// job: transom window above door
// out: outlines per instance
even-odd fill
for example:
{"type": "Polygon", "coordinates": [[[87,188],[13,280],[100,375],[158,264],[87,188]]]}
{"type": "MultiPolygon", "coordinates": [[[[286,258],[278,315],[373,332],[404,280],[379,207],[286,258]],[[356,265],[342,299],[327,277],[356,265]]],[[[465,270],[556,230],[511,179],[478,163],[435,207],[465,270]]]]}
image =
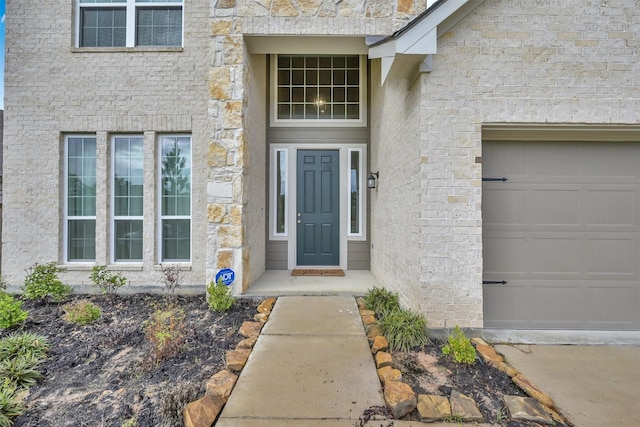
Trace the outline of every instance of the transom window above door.
{"type": "Polygon", "coordinates": [[[363,56],[355,55],[273,55],[272,60],[272,126],[366,126],[366,95],[366,61],[363,56]]]}

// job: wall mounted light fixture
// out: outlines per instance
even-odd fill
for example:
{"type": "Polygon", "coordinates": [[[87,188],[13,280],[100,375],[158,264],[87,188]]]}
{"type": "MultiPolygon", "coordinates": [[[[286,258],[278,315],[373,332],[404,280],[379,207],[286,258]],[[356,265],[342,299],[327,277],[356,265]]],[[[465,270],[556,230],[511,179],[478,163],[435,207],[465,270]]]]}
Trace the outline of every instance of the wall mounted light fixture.
{"type": "Polygon", "coordinates": [[[375,172],[375,173],[371,171],[370,174],[367,179],[367,188],[370,189],[376,188],[376,179],[380,178],[379,177],[379,171],[375,172]]]}

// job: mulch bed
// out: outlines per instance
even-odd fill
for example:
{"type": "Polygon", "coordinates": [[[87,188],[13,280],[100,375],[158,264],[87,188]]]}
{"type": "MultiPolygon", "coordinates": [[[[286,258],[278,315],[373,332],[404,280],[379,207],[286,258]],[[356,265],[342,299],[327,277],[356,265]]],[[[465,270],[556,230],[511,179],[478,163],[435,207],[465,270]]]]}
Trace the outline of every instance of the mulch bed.
{"type": "Polygon", "coordinates": [[[8,331],[0,331],[0,338],[22,330],[44,335],[51,342],[48,357],[39,367],[45,378],[29,391],[26,401],[29,410],[15,420],[15,426],[59,427],[64,426],[121,426],[129,420],[131,426],[154,427],[182,425],[182,410],[185,404],[204,395],[206,382],[213,374],[224,368],[226,351],[234,348],[242,338],[237,332],[243,321],[252,320],[259,300],[240,299],[230,312],[219,314],[208,309],[204,296],[170,298],[157,295],[138,294],[127,296],[91,296],[87,298],[100,307],[103,313],[99,321],[89,326],[72,325],[62,319],[62,304],[25,302],[22,308],[29,311],[29,317],[23,325],[8,331]],[[144,335],[144,323],[156,309],[173,303],[186,311],[186,343],[178,355],[159,361],[154,360],[152,346],[144,335]]]}
{"type": "MultiPolygon", "coordinates": [[[[441,349],[444,343],[432,339],[424,348],[416,348],[409,352],[391,352],[395,365],[402,373],[402,381],[410,385],[416,395],[423,394],[450,396],[452,390],[456,390],[472,398],[476,403],[486,422],[496,426],[511,427],[540,427],[537,422],[510,420],[503,401],[503,395],[527,396],[524,392],[516,385],[508,375],[487,364],[479,357],[474,364],[468,365],[455,363],[452,359],[443,355],[441,349]]],[[[392,418],[391,414],[379,408],[371,408],[376,417],[369,413],[362,414],[361,421],[368,419],[392,418]]],[[[419,421],[419,413],[415,410],[401,419],[407,421],[419,421]]],[[[383,426],[393,427],[392,422],[383,426]]],[[[556,427],[563,427],[558,423],[556,427]]]]}

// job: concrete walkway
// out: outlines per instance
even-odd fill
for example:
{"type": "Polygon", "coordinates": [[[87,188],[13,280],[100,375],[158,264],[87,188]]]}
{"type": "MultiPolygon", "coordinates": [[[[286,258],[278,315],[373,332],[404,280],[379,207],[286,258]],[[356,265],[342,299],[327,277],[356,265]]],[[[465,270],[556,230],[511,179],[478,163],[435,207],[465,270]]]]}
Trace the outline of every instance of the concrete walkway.
{"type": "Polygon", "coordinates": [[[216,424],[220,427],[246,427],[263,426],[304,427],[354,426],[365,410],[371,407],[385,405],[380,384],[355,299],[347,296],[292,296],[279,298],[216,424]]]}
{"type": "Polygon", "coordinates": [[[579,346],[557,345],[497,345],[496,350],[504,355],[507,361],[543,390],[549,394],[563,414],[577,427],[626,426],[640,426],[640,346],[579,346]]]}

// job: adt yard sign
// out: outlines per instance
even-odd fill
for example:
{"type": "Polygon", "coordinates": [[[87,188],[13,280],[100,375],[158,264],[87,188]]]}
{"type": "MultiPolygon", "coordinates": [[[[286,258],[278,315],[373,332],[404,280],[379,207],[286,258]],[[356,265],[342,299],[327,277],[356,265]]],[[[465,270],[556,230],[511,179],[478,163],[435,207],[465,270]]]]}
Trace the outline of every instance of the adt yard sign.
{"type": "Polygon", "coordinates": [[[217,283],[221,280],[224,285],[229,286],[230,286],[235,279],[235,272],[232,270],[228,268],[220,270],[216,275],[215,278],[215,282],[217,283]]]}

